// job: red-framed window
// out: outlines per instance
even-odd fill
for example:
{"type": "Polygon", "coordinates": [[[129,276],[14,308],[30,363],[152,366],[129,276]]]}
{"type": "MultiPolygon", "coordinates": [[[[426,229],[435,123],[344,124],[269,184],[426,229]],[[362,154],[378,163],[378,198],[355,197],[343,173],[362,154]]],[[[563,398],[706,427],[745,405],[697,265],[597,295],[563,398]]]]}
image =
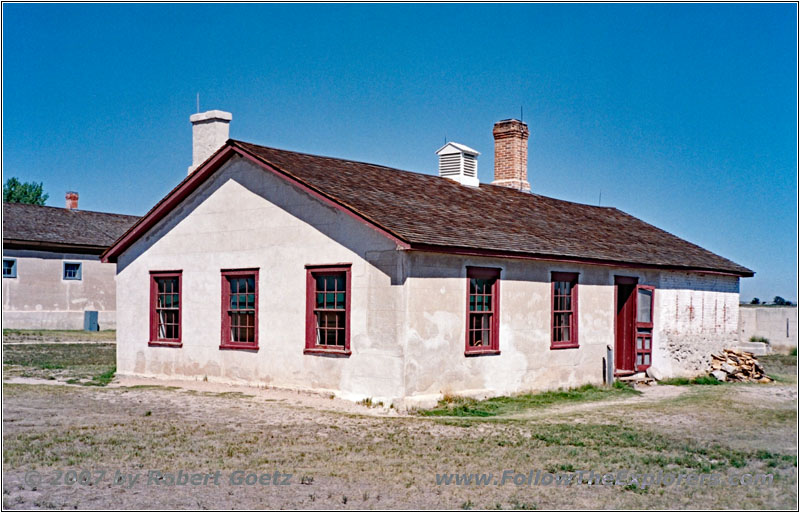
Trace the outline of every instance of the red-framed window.
{"type": "Polygon", "coordinates": [[[652,345],[653,319],[654,287],[643,285],[637,285],[636,290],[636,323],[635,364],[635,369],[637,372],[646,370],[652,364],[652,345]]]}
{"type": "Polygon", "coordinates": [[[467,267],[467,319],[465,355],[499,354],[499,301],[500,269],[495,268],[467,267]]]}
{"type": "Polygon", "coordinates": [[[222,270],[221,298],[222,310],[222,328],[220,349],[258,349],[258,281],[259,273],[257,269],[242,269],[240,270],[222,270]]]}
{"type": "Polygon", "coordinates": [[[350,324],[351,264],[338,264],[321,266],[307,265],[306,343],[304,353],[310,354],[350,355],[350,324]]]}
{"type": "Polygon", "coordinates": [[[149,346],[181,346],[181,335],[182,271],[150,271],[150,333],[149,346]]]}
{"type": "Polygon", "coordinates": [[[578,273],[551,272],[551,349],[574,348],[579,347],[578,336],[578,273]]]}

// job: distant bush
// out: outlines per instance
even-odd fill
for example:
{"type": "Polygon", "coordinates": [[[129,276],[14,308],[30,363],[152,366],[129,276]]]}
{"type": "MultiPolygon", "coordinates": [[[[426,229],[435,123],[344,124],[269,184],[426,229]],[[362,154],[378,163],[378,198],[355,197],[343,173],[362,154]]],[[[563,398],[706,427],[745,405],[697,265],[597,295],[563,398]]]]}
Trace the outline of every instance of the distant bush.
{"type": "Polygon", "coordinates": [[[751,342],[760,342],[764,343],[769,344],[769,340],[766,338],[762,336],[751,336],[749,340],[751,342]]]}

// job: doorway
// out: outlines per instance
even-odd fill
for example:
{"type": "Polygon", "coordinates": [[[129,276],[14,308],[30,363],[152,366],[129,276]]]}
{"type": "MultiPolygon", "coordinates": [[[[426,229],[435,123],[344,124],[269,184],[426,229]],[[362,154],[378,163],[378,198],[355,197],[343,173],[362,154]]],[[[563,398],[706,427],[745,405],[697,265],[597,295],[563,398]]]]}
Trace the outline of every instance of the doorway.
{"type": "Polygon", "coordinates": [[[622,376],[644,371],[652,364],[653,305],[654,287],[639,284],[636,277],[615,276],[616,302],[615,344],[614,352],[615,375],[622,376]]]}

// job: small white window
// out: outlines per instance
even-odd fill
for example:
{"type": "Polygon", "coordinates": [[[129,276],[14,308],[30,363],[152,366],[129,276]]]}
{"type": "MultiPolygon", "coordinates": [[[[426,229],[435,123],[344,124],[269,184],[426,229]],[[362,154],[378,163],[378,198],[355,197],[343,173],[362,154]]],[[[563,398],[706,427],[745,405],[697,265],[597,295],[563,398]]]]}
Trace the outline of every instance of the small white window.
{"type": "Polygon", "coordinates": [[[17,278],[17,260],[12,258],[3,258],[3,267],[2,274],[3,278],[17,278]]]}
{"type": "Polygon", "coordinates": [[[82,263],[78,262],[64,262],[63,269],[63,280],[82,280],[82,263]]]}

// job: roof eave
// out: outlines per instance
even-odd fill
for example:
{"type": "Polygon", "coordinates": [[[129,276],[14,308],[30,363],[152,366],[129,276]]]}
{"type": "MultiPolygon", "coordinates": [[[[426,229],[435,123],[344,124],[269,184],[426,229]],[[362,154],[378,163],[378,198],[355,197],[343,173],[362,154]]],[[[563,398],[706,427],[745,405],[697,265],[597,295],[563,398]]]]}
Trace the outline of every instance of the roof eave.
{"type": "Polygon", "coordinates": [[[494,250],[475,248],[425,244],[412,244],[409,250],[416,251],[474,256],[530,260],[563,262],[603,266],[661,270],[724,275],[742,277],[753,277],[755,272],[749,269],[738,271],[727,269],[708,268],[689,266],[677,266],[662,264],[652,264],[593,258],[547,254],[494,250]]]}
{"type": "Polygon", "coordinates": [[[108,247],[104,245],[95,245],[45,241],[39,241],[8,238],[3,238],[3,247],[6,249],[30,249],[42,251],[55,251],[77,253],[100,254],[105,251],[108,247]]]}

